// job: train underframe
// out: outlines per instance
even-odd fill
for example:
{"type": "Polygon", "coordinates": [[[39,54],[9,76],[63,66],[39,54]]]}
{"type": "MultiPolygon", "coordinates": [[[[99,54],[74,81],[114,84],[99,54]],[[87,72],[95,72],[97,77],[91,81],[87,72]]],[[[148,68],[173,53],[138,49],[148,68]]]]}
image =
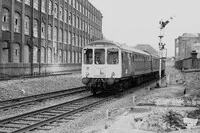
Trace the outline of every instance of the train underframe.
{"type": "MultiPolygon", "coordinates": [[[[118,79],[119,78],[106,78],[108,79],[102,78],[90,78],[89,81],[86,86],[87,86],[87,89],[91,91],[94,95],[99,92],[114,93],[121,91],[122,91],[129,88],[135,86],[133,85],[138,85],[144,82],[146,82],[154,79],[158,79],[159,77],[159,72],[156,72],[152,73],[146,74],[135,76],[131,76],[118,79]]],[[[162,76],[163,76],[165,72],[164,73],[164,69],[162,72],[162,76]]]]}

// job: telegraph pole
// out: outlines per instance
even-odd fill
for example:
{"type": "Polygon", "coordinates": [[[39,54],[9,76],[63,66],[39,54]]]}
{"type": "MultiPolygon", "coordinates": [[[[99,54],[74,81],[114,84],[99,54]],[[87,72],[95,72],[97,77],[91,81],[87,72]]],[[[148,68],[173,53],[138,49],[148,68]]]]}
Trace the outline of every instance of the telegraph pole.
{"type": "MultiPolygon", "coordinates": [[[[159,21],[160,27],[160,35],[158,36],[159,38],[159,87],[161,85],[162,71],[162,61],[163,51],[162,50],[166,48],[164,48],[165,44],[163,42],[162,44],[162,39],[164,36],[164,30],[165,26],[169,23],[169,20],[165,21],[161,21],[163,20],[159,21]]],[[[171,20],[174,18],[170,17],[171,20]]]]}

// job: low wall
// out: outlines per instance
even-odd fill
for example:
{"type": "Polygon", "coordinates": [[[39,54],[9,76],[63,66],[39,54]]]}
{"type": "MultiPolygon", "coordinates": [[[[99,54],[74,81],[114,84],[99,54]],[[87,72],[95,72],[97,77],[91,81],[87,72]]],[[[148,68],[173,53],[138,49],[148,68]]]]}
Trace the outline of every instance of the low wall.
{"type": "Polygon", "coordinates": [[[197,59],[193,59],[190,57],[191,58],[182,59],[184,60],[179,60],[175,62],[175,66],[176,68],[181,70],[184,69],[184,70],[191,69],[200,69],[200,59],[195,58],[197,59]]]}
{"type": "Polygon", "coordinates": [[[29,63],[6,63],[4,64],[0,64],[0,75],[14,76],[31,75],[42,74],[55,72],[59,72],[76,71],[80,71],[81,69],[81,64],[49,64],[42,64],[34,63],[31,67],[31,64],[29,63]],[[32,71],[33,69],[33,73],[31,73],[32,71]]]}

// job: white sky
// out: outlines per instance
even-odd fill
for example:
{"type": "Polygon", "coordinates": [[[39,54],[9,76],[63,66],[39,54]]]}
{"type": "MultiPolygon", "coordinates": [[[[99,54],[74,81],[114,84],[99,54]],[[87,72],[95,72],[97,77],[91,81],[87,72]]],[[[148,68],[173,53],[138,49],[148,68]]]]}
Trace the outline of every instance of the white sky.
{"type": "Polygon", "coordinates": [[[175,15],[175,18],[166,26],[163,41],[166,45],[165,47],[168,49],[168,56],[174,56],[174,39],[180,36],[184,33],[198,33],[200,30],[200,0],[89,0],[96,8],[102,12],[103,16],[103,33],[106,38],[113,41],[121,43],[125,43],[128,45],[134,46],[137,44],[149,44],[158,51],[159,38],[158,37],[160,32],[159,27],[159,22],[161,19],[165,21],[170,19],[169,18],[175,15]]]}

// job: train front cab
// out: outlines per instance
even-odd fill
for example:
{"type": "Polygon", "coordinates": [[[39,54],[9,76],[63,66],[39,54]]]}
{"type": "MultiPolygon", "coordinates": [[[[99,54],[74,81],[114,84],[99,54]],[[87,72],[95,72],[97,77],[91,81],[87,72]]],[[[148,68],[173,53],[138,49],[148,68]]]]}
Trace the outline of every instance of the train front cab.
{"type": "Polygon", "coordinates": [[[93,92],[91,93],[95,93],[99,91],[109,91],[109,86],[111,86],[120,78],[121,74],[121,58],[120,49],[117,47],[113,47],[113,45],[103,44],[105,45],[94,45],[89,47],[85,47],[83,50],[82,67],[82,82],[93,92]]]}

